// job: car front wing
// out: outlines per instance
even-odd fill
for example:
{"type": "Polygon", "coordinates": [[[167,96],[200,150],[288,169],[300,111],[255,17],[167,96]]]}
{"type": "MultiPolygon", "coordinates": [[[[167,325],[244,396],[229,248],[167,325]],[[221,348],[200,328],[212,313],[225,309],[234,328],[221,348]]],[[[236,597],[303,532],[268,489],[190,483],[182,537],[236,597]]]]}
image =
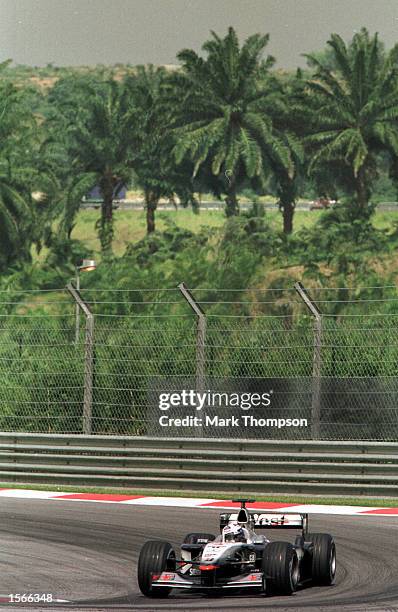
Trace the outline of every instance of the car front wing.
{"type": "Polygon", "coordinates": [[[167,571],[153,577],[152,582],[152,587],[163,587],[198,590],[220,589],[239,588],[262,588],[263,582],[263,574],[260,570],[239,576],[235,576],[229,580],[224,580],[216,583],[212,586],[202,584],[200,576],[184,576],[177,572],[171,571],[167,571]]]}

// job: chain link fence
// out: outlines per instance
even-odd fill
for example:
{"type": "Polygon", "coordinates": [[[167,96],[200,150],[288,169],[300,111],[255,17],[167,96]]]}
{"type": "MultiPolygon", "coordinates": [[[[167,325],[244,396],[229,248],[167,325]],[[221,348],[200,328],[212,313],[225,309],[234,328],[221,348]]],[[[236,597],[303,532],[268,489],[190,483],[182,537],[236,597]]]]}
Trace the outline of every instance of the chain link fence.
{"type": "Polygon", "coordinates": [[[346,290],[342,300],[340,289],[311,289],[311,301],[320,312],[319,323],[293,288],[256,293],[251,290],[224,292],[216,289],[194,290],[191,295],[202,314],[198,314],[178,288],[171,293],[145,290],[120,292],[81,290],[82,299],[93,316],[92,338],[87,335],[86,314],[81,310],[78,338],[76,332],[75,301],[68,291],[19,295],[15,303],[2,302],[0,316],[0,430],[51,433],[87,433],[129,435],[182,436],[347,440],[398,440],[398,303],[394,288],[379,288],[378,297],[353,298],[346,290]],[[270,404],[247,408],[223,406],[212,412],[207,402],[199,412],[194,406],[187,414],[203,417],[206,412],[226,419],[232,416],[252,416],[255,422],[244,427],[215,424],[214,420],[200,426],[161,425],[159,418],[182,416],[178,408],[160,411],[158,395],[175,393],[184,389],[231,394],[269,394],[270,404]],[[266,420],[307,420],[307,426],[280,426],[262,422],[266,420]]]}

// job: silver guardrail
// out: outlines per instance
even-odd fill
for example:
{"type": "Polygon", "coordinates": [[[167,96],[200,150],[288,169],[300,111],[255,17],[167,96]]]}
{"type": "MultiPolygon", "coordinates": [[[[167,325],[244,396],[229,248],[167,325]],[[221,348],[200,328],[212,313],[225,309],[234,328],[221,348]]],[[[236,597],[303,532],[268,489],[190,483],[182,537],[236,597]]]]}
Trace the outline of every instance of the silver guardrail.
{"type": "Polygon", "coordinates": [[[398,497],[398,443],[376,442],[289,441],[283,440],[261,441],[256,440],[155,438],[143,437],[8,433],[0,433],[0,482],[57,484],[64,485],[124,487],[132,489],[171,489],[181,491],[202,491],[208,493],[234,492],[265,494],[297,494],[398,497]]]}

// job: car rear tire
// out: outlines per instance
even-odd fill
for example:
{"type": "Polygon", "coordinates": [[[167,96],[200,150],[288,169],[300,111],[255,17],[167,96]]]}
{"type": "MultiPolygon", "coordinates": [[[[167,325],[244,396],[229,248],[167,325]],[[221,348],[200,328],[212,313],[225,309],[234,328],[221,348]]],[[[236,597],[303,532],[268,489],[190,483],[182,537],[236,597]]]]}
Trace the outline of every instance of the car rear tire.
{"type": "Polygon", "coordinates": [[[323,585],[330,585],[334,583],[336,571],[336,549],[333,537],[329,534],[324,534],[308,534],[306,537],[306,541],[311,541],[313,545],[312,572],[312,577],[314,584],[323,585]]]}
{"type": "Polygon", "coordinates": [[[193,532],[195,533],[190,533],[185,536],[183,543],[186,544],[202,544],[204,545],[209,542],[215,540],[215,535],[207,533],[199,533],[193,532]]]}
{"type": "Polygon", "coordinates": [[[158,598],[167,597],[172,589],[168,587],[152,587],[152,574],[160,574],[164,571],[169,570],[174,571],[176,565],[175,558],[176,560],[175,552],[170,543],[163,541],[149,541],[145,543],[140,552],[138,563],[138,582],[141,592],[148,597],[158,598]]]}
{"type": "Polygon", "coordinates": [[[299,566],[297,554],[292,544],[285,542],[271,542],[265,548],[262,563],[262,568],[264,579],[264,587],[266,594],[279,595],[279,594],[290,595],[295,592],[299,578],[299,566]]]}

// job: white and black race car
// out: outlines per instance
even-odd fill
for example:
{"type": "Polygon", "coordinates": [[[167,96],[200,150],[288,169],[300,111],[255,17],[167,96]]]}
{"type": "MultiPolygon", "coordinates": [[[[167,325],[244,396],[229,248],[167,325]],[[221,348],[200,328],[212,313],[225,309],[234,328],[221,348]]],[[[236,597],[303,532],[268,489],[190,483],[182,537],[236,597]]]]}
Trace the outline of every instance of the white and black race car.
{"type": "Polygon", "coordinates": [[[220,514],[220,535],[200,533],[191,533],[186,536],[182,545],[179,559],[170,543],[163,541],[147,541],[141,550],[138,563],[138,581],[141,592],[148,597],[167,597],[173,588],[194,592],[220,593],[226,590],[249,589],[269,595],[283,594],[290,595],[300,586],[305,584],[332,585],[336,575],[336,549],[333,537],[327,533],[308,534],[308,515],[295,513],[254,512],[247,509],[246,504],[255,500],[238,499],[242,506],[238,513],[220,514]],[[293,529],[301,531],[292,544],[285,541],[270,541],[266,536],[257,534],[254,529],[293,529]]]}

